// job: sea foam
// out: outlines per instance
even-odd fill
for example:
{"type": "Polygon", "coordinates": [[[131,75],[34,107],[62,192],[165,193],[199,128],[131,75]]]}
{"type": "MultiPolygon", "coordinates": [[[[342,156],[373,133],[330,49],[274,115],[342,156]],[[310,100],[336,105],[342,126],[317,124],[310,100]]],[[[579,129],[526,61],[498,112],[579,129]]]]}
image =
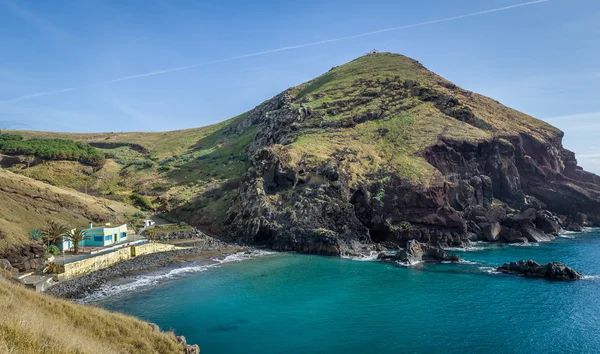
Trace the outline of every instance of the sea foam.
{"type": "Polygon", "coordinates": [[[342,255],[341,258],[353,260],[366,262],[367,261],[375,261],[378,259],[378,255],[382,252],[375,251],[371,251],[368,255],[350,256],[342,255]]]}
{"type": "Polygon", "coordinates": [[[205,264],[199,264],[195,262],[188,265],[172,269],[159,271],[123,279],[121,283],[117,282],[110,282],[103,284],[100,288],[84,298],[79,300],[80,303],[87,303],[96,302],[108,297],[114,296],[123,293],[130,292],[149,287],[155,286],[165,281],[177,278],[188,274],[204,272],[209,269],[221,266],[223,264],[242,261],[275,253],[273,252],[259,250],[255,250],[251,252],[241,252],[233,254],[213,257],[209,260],[213,263],[205,264]]]}
{"type": "Polygon", "coordinates": [[[496,267],[484,266],[478,268],[483,272],[490,274],[503,274],[499,271],[498,271],[496,267]]]}
{"type": "Polygon", "coordinates": [[[484,247],[476,246],[473,246],[469,247],[452,247],[442,248],[446,251],[465,252],[472,252],[481,251],[485,249],[484,247]]]}

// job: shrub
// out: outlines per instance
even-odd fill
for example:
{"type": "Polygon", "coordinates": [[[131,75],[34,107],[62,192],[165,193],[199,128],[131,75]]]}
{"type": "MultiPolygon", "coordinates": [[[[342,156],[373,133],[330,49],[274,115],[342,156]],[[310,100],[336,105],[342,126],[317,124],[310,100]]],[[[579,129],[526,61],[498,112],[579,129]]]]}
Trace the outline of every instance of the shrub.
{"type": "Polygon", "coordinates": [[[86,143],[63,139],[43,139],[37,138],[24,140],[22,136],[14,134],[4,133],[0,135],[0,152],[12,155],[32,155],[45,160],[62,160],[77,161],[88,165],[95,166],[102,165],[105,161],[105,154],[86,143]]]}
{"type": "Polygon", "coordinates": [[[402,221],[399,225],[399,229],[402,231],[409,231],[413,229],[413,227],[411,223],[406,221],[402,221]]]}
{"type": "Polygon", "coordinates": [[[133,193],[130,197],[130,198],[134,204],[135,205],[145,210],[153,210],[153,206],[152,204],[148,199],[141,195],[137,193],[133,193]]]}
{"type": "Polygon", "coordinates": [[[47,252],[55,256],[59,254],[60,252],[59,248],[58,247],[54,245],[50,245],[48,248],[47,252]]]}
{"type": "Polygon", "coordinates": [[[50,262],[46,268],[44,268],[43,272],[47,274],[59,274],[64,273],[65,269],[64,265],[60,264],[57,264],[53,262],[50,262]]]}
{"type": "Polygon", "coordinates": [[[42,231],[38,229],[39,230],[33,230],[29,233],[30,239],[36,241],[40,241],[42,237],[42,231]]]}

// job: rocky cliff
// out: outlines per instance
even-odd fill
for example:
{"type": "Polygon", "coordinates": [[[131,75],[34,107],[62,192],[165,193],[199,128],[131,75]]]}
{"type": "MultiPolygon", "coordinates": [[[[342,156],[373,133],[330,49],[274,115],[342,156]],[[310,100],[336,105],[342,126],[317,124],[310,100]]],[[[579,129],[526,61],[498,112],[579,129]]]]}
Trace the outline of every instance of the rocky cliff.
{"type": "Polygon", "coordinates": [[[230,129],[241,133],[254,126],[258,132],[246,149],[251,164],[227,213],[226,234],[239,241],[269,246],[275,249],[330,255],[350,255],[378,249],[404,247],[409,240],[442,246],[460,246],[474,240],[506,242],[537,242],[549,240],[563,228],[577,230],[583,226],[600,224],[600,178],[578,167],[574,154],[562,146],[562,132],[546,123],[506,107],[491,99],[462,89],[426,69],[416,61],[400,55],[383,53],[368,55],[336,68],[316,79],[282,93],[258,106],[230,129]]]}

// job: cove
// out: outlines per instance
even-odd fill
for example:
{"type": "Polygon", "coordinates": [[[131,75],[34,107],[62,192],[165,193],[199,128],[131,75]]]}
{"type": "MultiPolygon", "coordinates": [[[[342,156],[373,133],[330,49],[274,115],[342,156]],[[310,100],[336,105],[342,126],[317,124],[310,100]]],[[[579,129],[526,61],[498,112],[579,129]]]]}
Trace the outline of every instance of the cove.
{"type": "Polygon", "coordinates": [[[600,274],[600,233],[589,232],[558,239],[554,242],[528,246],[510,246],[478,244],[475,250],[467,252],[453,251],[466,261],[460,264],[425,264],[418,268],[407,268],[381,263],[292,254],[273,254],[240,262],[234,262],[165,280],[154,286],[108,296],[94,303],[105,308],[126,313],[157,324],[164,330],[173,329],[201,347],[202,353],[405,353],[480,353],[555,353],[596,352],[600,345],[600,281],[595,276],[600,274]],[[494,268],[505,262],[531,258],[540,262],[561,261],[580,271],[587,279],[573,282],[556,282],[494,273],[494,268]]]}

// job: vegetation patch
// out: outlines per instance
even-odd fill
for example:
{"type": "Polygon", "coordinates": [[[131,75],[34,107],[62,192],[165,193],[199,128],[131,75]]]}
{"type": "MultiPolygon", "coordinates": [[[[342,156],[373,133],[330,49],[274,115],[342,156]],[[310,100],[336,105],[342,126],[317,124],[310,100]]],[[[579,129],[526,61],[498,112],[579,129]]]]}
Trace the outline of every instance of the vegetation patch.
{"type": "Polygon", "coordinates": [[[62,160],[77,161],[87,165],[96,166],[100,165],[105,162],[105,157],[103,153],[88,144],[64,139],[43,139],[37,138],[25,140],[21,134],[0,133],[0,152],[12,155],[32,155],[45,160],[62,160]]]}

